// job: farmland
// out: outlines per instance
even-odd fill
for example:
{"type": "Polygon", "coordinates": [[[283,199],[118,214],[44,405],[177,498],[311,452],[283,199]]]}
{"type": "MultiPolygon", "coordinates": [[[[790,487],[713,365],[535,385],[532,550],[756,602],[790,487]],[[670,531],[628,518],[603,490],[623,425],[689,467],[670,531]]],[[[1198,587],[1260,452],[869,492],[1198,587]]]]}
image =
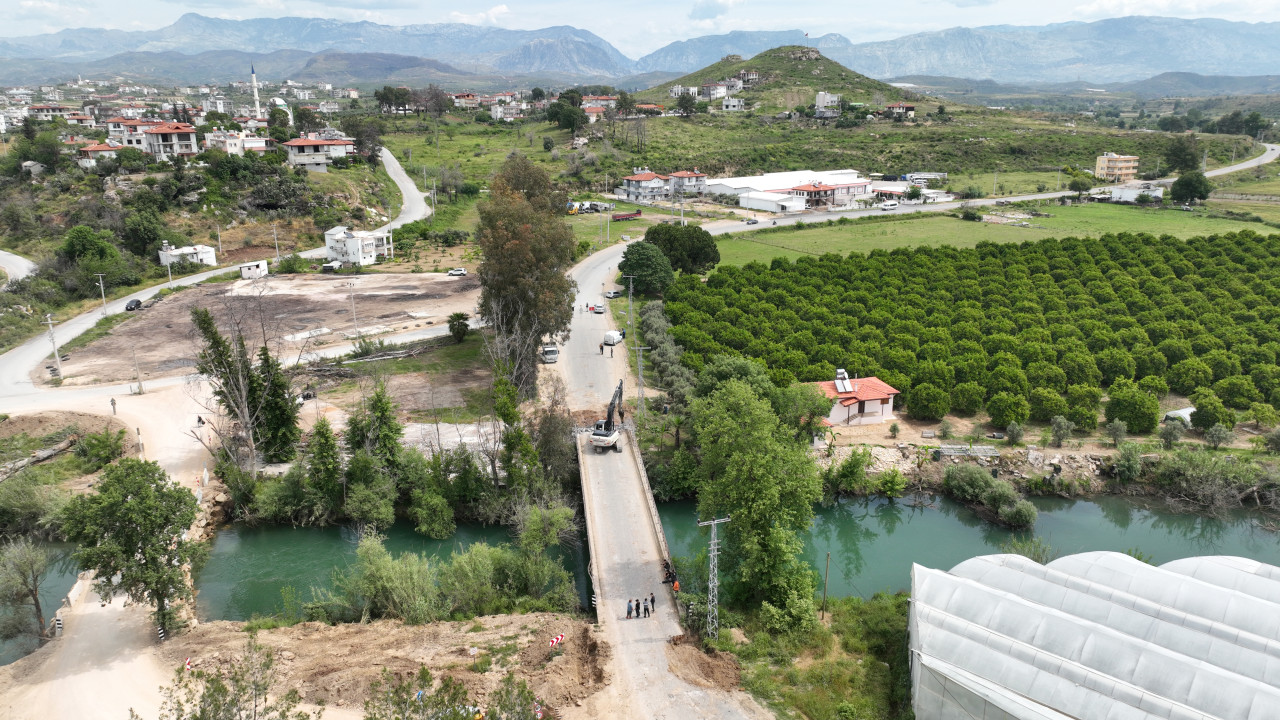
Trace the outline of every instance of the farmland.
{"type": "MultiPolygon", "coordinates": [[[[1280,237],[1241,232],[1189,239],[1126,234],[1014,244],[984,244],[971,249],[919,247],[844,257],[831,255],[717,268],[703,284],[695,277],[682,277],[667,290],[666,310],[687,365],[697,371],[713,356],[726,354],[760,359],[776,382],[830,380],[838,367],[863,376],[875,375],[903,391],[908,412],[927,401],[945,414],[950,406],[972,414],[985,408],[999,428],[1005,419],[1027,420],[1027,401],[1061,411],[1081,429],[1096,428],[1103,389],[1133,397],[1137,380],[1144,394],[1175,393],[1192,396],[1196,406],[1248,409],[1256,402],[1280,403],[1280,269],[1280,237]]],[[[1157,406],[1144,400],[1141,422],[1130,427],[1147,426],[1157,406]]],[[[1216,419],[1229,427],[1235,419],[1225,408],[1216,419]]]]}
{"type": "Polygon", "coordinates": [[[912,246],[971,248],[982,242],[1009,243],[1041,240],[1049,237],[1096,236],[1106,233],[1139,232],[1183,238],[1245,230],[1270,233],[1269,228],[1258,223],[1214,217],[1202,211],[1190,213],[1172,209],[1148,209],[1128,206],[1101,204],[1062,207],[1047,204],[1042,206],[989,209],[983,210],[1016,213],[1034,209],[1052,216],[1030,218],[1031,227],[962,221],[948,214],[922,214],[890,219],[878,217],[845,223],[824,223],[795,229],[791,227],[736,234],[718,241],[722,265],[742,265],[753,261],[768,262],[775,257],[796,258],[807,255],[862,253],[912,246]]]}

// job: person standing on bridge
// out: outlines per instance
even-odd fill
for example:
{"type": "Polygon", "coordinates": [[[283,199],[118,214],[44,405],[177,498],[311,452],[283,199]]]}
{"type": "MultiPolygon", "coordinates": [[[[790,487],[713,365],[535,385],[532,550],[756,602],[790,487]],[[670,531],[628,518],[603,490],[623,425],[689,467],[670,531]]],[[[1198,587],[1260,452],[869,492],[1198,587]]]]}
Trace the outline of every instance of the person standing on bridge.
{"type": "Polygon", "coordinates": [[[643,602],[643,606],[644,618],[648,618],[650,615],[650,609],[649,604],[646,598],[643,602]]]}
{"type": "Polygon", "coordinates": [[[602,341],[599,345],[600,354],[603,356],[604,352],[604,346],[602,341]]]}
{"type": "Polygon", "coordinates": [[[628,598],[627,609],[627,619],[631,619],[633,614],[633,608],[632,601],[628,598]]]}
{"type": "Polygon", "coordinates": [[[651,609],[656,613],[656,599],[655,594],[651,592],[649,601],[651,609]]]}

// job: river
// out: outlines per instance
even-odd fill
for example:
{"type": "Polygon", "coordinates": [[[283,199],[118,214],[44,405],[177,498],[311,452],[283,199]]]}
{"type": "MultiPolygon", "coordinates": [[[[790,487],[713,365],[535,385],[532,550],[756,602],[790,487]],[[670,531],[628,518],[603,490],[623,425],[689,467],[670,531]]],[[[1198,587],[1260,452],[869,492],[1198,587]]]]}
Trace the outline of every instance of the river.
{"type": "MultiPolygon", "coordinates": [[[[822,575],[828,551],[831,555],[829,595],[837,597],[854,595],[869,597],[879,591],[909,590],[911,563],[946,570],[971,557],[996,553],[1014,533],[983,521],[967,508],[942,496],[916,495],[893,501],[882,498],[845,498],[828,507],[818,507],[810,534],[805,538],[804,558],[822,575]]],[[[1220,519],[1171,512],[1159,503],[1118,496],[1100,496],[1087,499],[1034,498],[1039,514],[1034,530],[1059,555],[1100,550],[1123,551],[1135,548],[1158,564],[1180,558],[1202,555],[1239,555],[1280,566],[1280,535],[1260,529],[1252,521],[1257,514],[1242,510],[1220,519]]],[[[692,557],[706,548],[710,532],[696,525],[696,502],[678,501],[657,504],[671,554],[692,557]]]]}
{"type": "MultiPolygon", "coordinates": [[[[346,526],[296,527],[275,525],[252,527],[236,524],[220,530],[214,540],[209,559],[196,578],[198,615],[203,620],[247,620],[256,615],[269,615],[282,610],[281,589],[292,586],[302,601],[311,599],[311,588],[330,588],[333,569],[347,567],[355,561],[358,535],[346,526]]],[[[442,560],[478,541],[495,545],[512,541],[507,527],[459,524],[454,536],[446,540],[433,540],[414,532],[412,524],[402,519],[385,533],[387,547],[394,556],[410,550],[442,560]]],[[[577,548],[551,551],[574,575],[581,602],[588,607],[590,592],[587,581],[585,535],[577,548]]]]}
{"type": "MultiPolygon", "coordinates": [[[[52,622],[55,614],[77,579],[78,569],[70,556],[75,546],[69,543],[37,541],[48,550],[55,559],[40,585],[40,600],[46,622],[52,622]]],[[[35,649],[36,645],[34,638],[24,637],[8,640],[0,640],[0,665],[11,663],[35,649]]],[[[23,613],[30,613],[29,609],[24,608],[23,613]]]]}

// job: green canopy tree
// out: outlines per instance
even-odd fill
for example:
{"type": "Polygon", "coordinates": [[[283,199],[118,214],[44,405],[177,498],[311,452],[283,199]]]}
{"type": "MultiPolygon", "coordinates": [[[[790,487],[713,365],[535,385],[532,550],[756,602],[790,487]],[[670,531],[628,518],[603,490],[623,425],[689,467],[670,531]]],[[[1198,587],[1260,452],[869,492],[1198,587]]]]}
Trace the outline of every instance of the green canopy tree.
{"type": "Polygon", "coordinates": [[[618,266],[619,272],[624,276],[634,276],[634,290],[644,295],[659,295],[675,279],[670,261],[658,246],[644,241],[628,245],[618,266]]]}
{"type": "Polygon", "coordinates": [[[704,273],[719,263],[720,256],[714,237],[701,227],[658,224],[650,227],[646,230],[644,241],[657,246],[670,261],[672,269],[685,273],[704,273]]]}
{"type": "Polygon", "coordinates": [[[50,552],[45,547],[37,545],[28,538],[11,539],[0,546],[0,639],[10,639],[27,633],[44,638],[46,622],[40,600],[40,587],[46,576],[51,564],[50,552]]]}
{"type": "Polygon", "coordinates": [[[1185,173],[1193,171],[1199,167],[1201,156],[1196,143],[1195,136],[1182,134],[1173,137],[1166,148],[1164,158],[1170,173],[1185,173]]]}
{"type": "Polygon", "coordinates": [[[359,451],[368,452],[389,470],[394,471],[398,466],[403,427],[396,417],[396,407],[384,381],[378,380],[375,384],[374,392],[363,402],[360,408],[349,416],[345,436],[348,451],[354,454],[359,451]]]}
{"type": "Polygon", "coordinates": [[[1193,171],[1181,175],[1172,185],[1170,189],[1171,198],[1176,202],[1187,203],[1207,199],[1213,190],[1213,185],[1201,172],[1193,171]]]}
{"type": "Polygon", "coordinates": [[[106,599],[122,593],[135,602],[145,602],[154,606],[161,626],[170,624],[170,605],[176,600],[190,595],[183,567],[191,558],[194,543],[181,537],[194,521],[197,508],[195,497],[189,491],[173,482],[157,463],[125,457],[104,470],[93,494],[74,497],[66,508],[64,530],[68,540],[79,544],[74,556],[82,569],[96,571],[95,590],[106,599]]]}
{"type": "Polygon", "coordinates": [[[344,482],[342,458],[336,437],[327,418],[322,417],[316,422],[307,445],[305,458],[307,477],[308,501],[319,524],[326,524],[337,516],[343,504],[344,482]]]}

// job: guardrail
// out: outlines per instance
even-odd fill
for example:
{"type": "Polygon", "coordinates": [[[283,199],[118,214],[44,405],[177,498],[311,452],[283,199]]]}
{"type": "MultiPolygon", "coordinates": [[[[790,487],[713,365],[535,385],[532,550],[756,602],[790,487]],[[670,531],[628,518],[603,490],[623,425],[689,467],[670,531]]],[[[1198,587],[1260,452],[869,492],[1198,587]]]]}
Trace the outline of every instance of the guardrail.
{"type": "Polygon", "coordinates": [[[670,556],[661,521],[642,460],[639,446],[634,434],[630,429],[623,429],[632,452],[632,457],[642,483],[642,487],[648,504],[651,521],[653,525],[662,559],[669,562],[670,556]]]}
{"type": "Polygon", "coordinates": [[[590,525],[589,514],[585,509],[591,507],[592,500],[587,463],[583,462],[583,441],[589,442],[589,434],[579,427],[578,436],[575,440],[578,454],[580,477],[582,487],[584,507],[584,522],[587,526],[588,550],[590,557],[588,564],[588,573],[592,584],[593,594],[593,601],[598,597],[600,588],[596,570],[597,554],[592,531],[590,525]]]}

